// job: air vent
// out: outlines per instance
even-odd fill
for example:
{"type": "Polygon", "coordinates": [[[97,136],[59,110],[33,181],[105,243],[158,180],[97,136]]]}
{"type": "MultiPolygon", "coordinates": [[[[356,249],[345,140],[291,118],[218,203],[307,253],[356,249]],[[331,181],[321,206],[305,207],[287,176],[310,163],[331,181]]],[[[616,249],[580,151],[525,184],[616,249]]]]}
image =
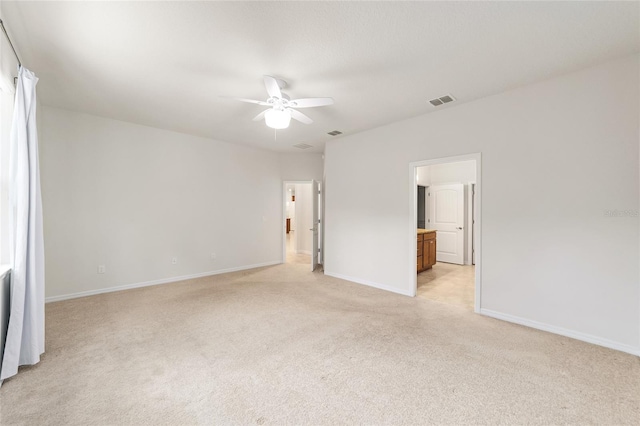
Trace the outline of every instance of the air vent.
{"type": "Polygon", "coordinates": [[[429,101],[434,107],[438,106],[454,101],[455,99],[451,94],[443,96],[442,97],[433,99],[429,101]]]}
{"type": "Polygon", "coordinates": [[[307,149],[312,147],[312,146],[307,144],[302,143],[294,145],[294,147],[301,149],[307,149]]]}
{"type": "Polygon", "coordinates": [[[328,132],[329,135],[334,136],[342,134],[343,133],[337,130],[333,130],[335,131],[328,132]]]}

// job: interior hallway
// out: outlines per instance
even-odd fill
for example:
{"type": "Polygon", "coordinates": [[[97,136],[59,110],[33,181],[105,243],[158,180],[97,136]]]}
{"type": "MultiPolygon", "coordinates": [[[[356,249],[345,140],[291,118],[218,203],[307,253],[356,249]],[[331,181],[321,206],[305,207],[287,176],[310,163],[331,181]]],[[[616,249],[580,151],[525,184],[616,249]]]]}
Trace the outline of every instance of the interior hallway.
{"type": "Polygon", "coordinates": [[[442,262],[438,262],[431,268],[417,275],[417,296],[426,299],[454,305],[462,307],[470,311],[474,311],[475,269],[475,265],[460,265],[442,262]]]}
{"type": "Polygon", "coordinates": [[[296,253],[295,248],[295,231],[291,230],[286,236],[286,263],[302,264],[311,265],[311,256],[308,254],[296,253]]]}

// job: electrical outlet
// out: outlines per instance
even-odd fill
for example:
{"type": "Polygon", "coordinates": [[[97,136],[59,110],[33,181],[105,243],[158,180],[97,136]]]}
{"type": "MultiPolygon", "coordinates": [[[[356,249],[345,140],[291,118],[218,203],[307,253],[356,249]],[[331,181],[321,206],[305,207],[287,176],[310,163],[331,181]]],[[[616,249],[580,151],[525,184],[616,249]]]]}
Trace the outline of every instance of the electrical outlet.
{"type": "Polygon", "coordinates": [[[213,261],[215,261],[217,257],[216,253],[214,252],[212,252],[210,256],[210,259],[213,261]]]}
{"type": "Polygon", "coordinates": [[[98,269],[97,273],[100,274],[104,274],[106,272],[106,268],[105,265],[98,265],[98,269]]]}
{"type": "Polygon", "coordinates": [[[172,264],[177,264],[178,262],[178,261],[177,257],[173,257],[172,260],[172,264]]]}

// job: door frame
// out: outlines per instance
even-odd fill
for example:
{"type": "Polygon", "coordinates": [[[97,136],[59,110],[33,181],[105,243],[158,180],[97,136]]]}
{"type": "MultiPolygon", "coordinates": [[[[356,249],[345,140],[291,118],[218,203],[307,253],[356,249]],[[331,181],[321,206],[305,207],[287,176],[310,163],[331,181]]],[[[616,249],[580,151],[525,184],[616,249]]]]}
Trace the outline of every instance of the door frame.
{"type": "Polygon", "coordinates": [[[282,200],[282,223],[281,221],[282,254],[281,263],[286,263],[286,213],[287,191],[287,185],[292,184],[294,185],[299,184],[309,184],[312,188],[312,180],[298,181],[300,180],[289,180],[283,181],[282,192],[283,195],[282,200]]]}
{"type": "Polygon", "coordinates": [[[468,184],[469,189],[468,200],[468,206],[467,211],[468,215],[466,224],[468,232],[469,242],[467,249],[468,265],[474,265],[474,250],[475,238],[474,231],[475,223],[474,223],[476,196],[475,198],[476,182],[474,181],[468,184]]]}
{"type": "MultiPolygon", "coordinates": [[[[409,180],[411,197],[410,198],[410,214],[411,222],[408,228],[407,239],[414,255],[417,251],[416,229],[417,225],[417,186],[418,184],[416,175],[418,167],[429,166],[439,164],[452,163],[472,160],[476,160],[476,176],[475,183],[476,197],[475,210],[476,221],[474,229],[475,254],[476,258],[475,271],[474,310],[476,313],[480,313],[481,305],[481,291],[482,287],[481,278],[482,263],[481,224],[481,205],[482,195],[481,166],[481,153],[474,153],[464,155],[447,157],[411,162],[409,165],[409,180]]],[[[406,267],[410,268],[412,280],[412,296],[415,297],[417,293],[417,276],[416,271],[415,256],[412,256],[406,267]]]]}
{"type": "Polygon", "coordinates": [[[320,221],[319,216],[319,201],[320,195],[319,186],[319,182],[315,180],[311,180],[311,191],[312,223],[312,242],[311,265],[311,271],[313,272],[319,267],[319,258],[320,244],[319,235],[320,237],[319,226],[320,221]]]}

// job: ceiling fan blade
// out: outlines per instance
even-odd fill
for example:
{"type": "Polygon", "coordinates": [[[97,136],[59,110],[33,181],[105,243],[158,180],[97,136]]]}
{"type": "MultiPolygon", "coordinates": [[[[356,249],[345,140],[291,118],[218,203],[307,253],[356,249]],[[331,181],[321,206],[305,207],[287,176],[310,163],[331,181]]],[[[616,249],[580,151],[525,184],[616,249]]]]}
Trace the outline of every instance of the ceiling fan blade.
{"type": "Polygon", "coordinates": [[[310,124],[314,121],[313,120],[304,114],[300,112],[290,108],[286,109],[291,112],[291,116],[292,118],[305,124],[310,124]]]}
{"type": "Polygon", "coordinates": [[[273,76],[264,75],[264,81],[266,89],[270,97],[280,98],[281,99],[282,98],[282,94],[279,86],[277,82],[276,78],[272,77],[273,76]]]}
{"type": "Polygon", "coordinates": [[[270,104],[264,101],[260,101],[256,100],[242,98],[232,97],[222,97],[220,98],[235,100],[248,103],[256,104],[264,106],[269,106],[270,104]]]}
{"type": "Polygon", "coordinates": [[[253,121],[259,121],[263,119],[267,111],[269,111],[269,109],[263,111],[253,118],[253,121]]]}
{"type": "Polygon", "coordinates": [[[317,107],[321,106],[332,105],[334,102],[333,98],[306,98],[293,100],[289,101],[289,105],[296,108],[317,107]]]}

